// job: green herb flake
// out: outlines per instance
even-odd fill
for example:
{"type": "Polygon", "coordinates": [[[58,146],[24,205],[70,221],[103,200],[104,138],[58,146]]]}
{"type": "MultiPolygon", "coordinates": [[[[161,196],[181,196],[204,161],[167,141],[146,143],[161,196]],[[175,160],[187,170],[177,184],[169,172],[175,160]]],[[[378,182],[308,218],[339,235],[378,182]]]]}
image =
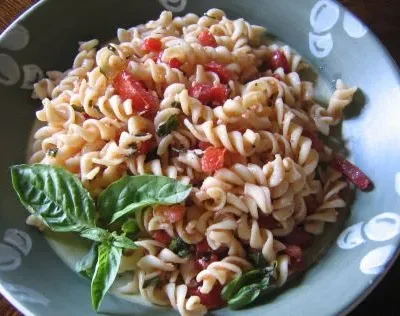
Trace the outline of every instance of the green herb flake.
{"type": "Polygon", "coordinates": [[[185,242],[179,237],[172,239],[169,245],[169,249],[175,253],[180,257],[186,257],[191,254],[192,254],[194,250],[192,245],[190,245],[185,242]]]}
{"type": "Polygon", "coordinates": [[[71,105],[74,110],[74,111],[82,113],[83,111],[84,113],[84,108],[82,106],[78,106],[78,105],[73,104],[71,105]]]}
{"type": "Polygon", "coordinates": [[[58,152],[58,148],[56,147],[52,147],[54,148],[49,148],[46,152],[47,155],[54,158],[55,157],[56,157],[58,152]]]}
{"type": "Polygon", "coordinates": [[[160,124],[157,130],[157,134],[161,137],[166,136],[171,133],[171,131],[175,130],[178,128],[179,124],[178,116],[176,115],[171,115],[164,123],[160,124]]]}
{"type": "Polygon", "coordinates": [[[264,268],[268,266],[268,264],[266,260],[261,252],[254,251],[249,253],[249,258],[252,263],[253,263],[254,267],[259,268],[264,268]]]}
{"type": "Polygon", "coordinates": [[[170,107],[175,108],[181,108],[181,103],[178,101],[173,101],[170,106],[170,107]]]}
{"type": "Polygon", "coordinates": [[[135,233],[139,231],[139,227],[137,221],[134,219],[127,219],[129,220],[125,221],[121,228],[121,230],[125,233],[129,234],[131,233],[135,233]]]}
{"type": "Polygon", "coordinates": [[[152,278],[151,278],[144,281],[143,286],[144,289],[152,285],[156,286],[157,287],[161,282],[161,280],[159,276],[157,276],[152,278]]]}

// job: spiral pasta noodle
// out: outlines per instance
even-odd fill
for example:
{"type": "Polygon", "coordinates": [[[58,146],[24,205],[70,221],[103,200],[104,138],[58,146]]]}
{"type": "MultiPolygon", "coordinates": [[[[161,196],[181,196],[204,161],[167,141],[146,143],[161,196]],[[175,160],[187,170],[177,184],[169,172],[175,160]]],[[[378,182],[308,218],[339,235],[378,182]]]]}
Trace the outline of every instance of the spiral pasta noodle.
{"type": "MultiPolygon", "coordinates": [[[[303,258],[294,258],[292,242],[298,233],[317,235],[322,234],[326,225],[336,222],[339,209],[347,205],[340,195],[346,184],[340,172],[322,166],[334,157],[330,148],[318,138],[318,132],[328,137],[332,127],[341,122],[344,111],[352,101],[357,89],[346,85],[340,79],[327,105],[314,99],[314,83],[303,79],[302,69],[309,67],[299,54],[288,46],[275,43],[265,37],[266,29],[242,19],[229,19],[221,9],[210,9],[202,16],[191,13],[179,17],[166,10],[157,18],[146,23],[125,29],[119,27],[116,40],[104,45],[95,39],[80,43],[72,67],[64,72],[49,71],[46,78],[35,84],[33,97],[40,99],[42,106],[36,113],[38,127],[33,133],[29,162],[61,166],[76,175],[94,197],[98,197],[109,185],[127,175],[150,175],[165,176],[193,186],[189,196],[183,203],[176,205],[152,205],[128,215],[138,224],[135,243],[139,248],[123,254],[118,273],[133,272],[133,278],[120,291],[128,295],[139,294],[155,305],[174,307],[181,315],[204,315],[221,289],[233,280],[259,265],[251,255],[259,255],[265,267],[272,268],[275,285],[282,286],[296,269],[296,262],[303,258]]],[[[26,223],[45,229],[40,218],[30,216],[26,223]]]]}

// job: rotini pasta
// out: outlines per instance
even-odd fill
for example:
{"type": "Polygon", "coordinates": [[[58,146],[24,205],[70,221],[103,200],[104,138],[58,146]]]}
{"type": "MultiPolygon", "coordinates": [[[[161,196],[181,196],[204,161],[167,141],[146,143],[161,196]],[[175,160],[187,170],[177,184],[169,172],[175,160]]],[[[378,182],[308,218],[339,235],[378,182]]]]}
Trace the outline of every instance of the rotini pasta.
{"type": "MultiPolygon", "coordinates": [[[[330,127],[340,123],[344,110],[352,101],[357,88],[349,88],[340,79],[326,107],[314,101],[314,84],[303,79],[300,71],[308,65],[293,49],[268,41],[264,36],[266,30],[243,19],[230,20],[221,9],[210,9],[201,17],[191,13],[181,17],[174,17],[171,12],[163,11],[159,18],[128,29],[117,29],[117,40],[100,47],[96,39],[81,43],[70,70],[46,72],[48,77],[35,84],[33,97],[40,99],[43,107],[35,113],[40,125],[33,135],[33,143],[29,162],[61,166],[75,174],[94,197],[98,197],[108,186],[126,175],[152,175],[168,177],[193,186],[188,197],[182,204],[145,206],[126,217],[137,224],[134,237],[137,249],[123,252],[119,273],[134,272],[131,281],[119,290],[127,295],[138,294],[156,305],[173,307],[182,315],[204,315],[208,309],[222,306],[221,289],[253,269],[271,269],[271,282],[281,287],[295,270],[293,247],[302,257],[302,249],[290,242],[297,233],[318,235],[322,233],[325,225],[337,221],[337,210],[347,205],[339,193],[347,186],[341,173],[318,164],[334,159],[332,152],[317,136],[317,131],[329,137],[330,127]]],[[[47,228],[41,217],[31,215],[26,222],[42,230],[47,228]]]]}

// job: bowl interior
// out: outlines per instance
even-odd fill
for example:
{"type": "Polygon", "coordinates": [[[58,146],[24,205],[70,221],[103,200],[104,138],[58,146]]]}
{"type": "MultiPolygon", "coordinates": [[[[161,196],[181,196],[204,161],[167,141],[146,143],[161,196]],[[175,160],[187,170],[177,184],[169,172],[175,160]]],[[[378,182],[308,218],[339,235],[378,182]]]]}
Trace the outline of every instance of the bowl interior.
{"type": "MultiPolygon", "coordinates": [[[[78,41],[97,38],[104,42],[114,37],[118,27],[129,27],[158,17],[165,7],[180,15],[191,12],[201,15],[209,8],[216,7],[223,9],[229,17],[244,18],[252,23],[266,26],[272,34],[295,49],[314,66],[318,73],[318,98],[326,101],[336,79],[341,78],[350,85],[357,85],[361,88],[352,107],[348,109],[342,130],[338,129],[352,160],[371,177],[376,187],[371,193],[358,192],[348,198],[354,202],[349,210],[342,210],[337,224],[328,226],[326,231],[309,253],[310,262],[324,254],[302,279],[288,284],[280,295],[268,300],[268,304],[261,304],[236,313],[297,315],[300,310],[303,315],[335,315],[346,311],[373,286],[393,260],[399,249],[400,198],[395,186],[395,178],[399,170],[400,147],[396,146],[400,132],[400,107],[396,103],[400,96],[398,70],[384,48],[368,30],[343,8],[331,1],[256,0],[252,1],[226,0],[211,1],[177,0],[149,0],[145,2],[122,0],[42,1],[13,24],[0,38],[0,90],[3,113],[0,117],[0,127],[3,134],[0,144],[4,149],[0,159],[1,194],[0,205],[0,233],[6,236],[12,235],[17,242],[12,246],[6,239],[0,242],[0,290],[27,315],[95,315],[90,306],[90,283],[69,269],[51,249],[43,235],[24,224],[27,213],[19,203],[11,188],[9,166],[25,161],[27,140],[34,120],[34,113],[41,103],[30,98],[32,82],[48,70],[63,70],[68,68],[76,54],[78,41]],[[343,233],[338,246],[334,243],[344,227],[352,227],[343,233]],[[390,230],[391,234],[381,233],[390,230]]],[[[102,308],[104,314],[115,315],[156,313],[158,309],[147,304],[131,303],[108,295],[102,308]]],[[[50,241],[64,243],[67,236],[48,235],[50,241]]],[[[223,309],[214,314],[233,314],[231,310],[223,309]]],[[[175,314],[171,309],[162,309],[163,314],[175,314]]]]}

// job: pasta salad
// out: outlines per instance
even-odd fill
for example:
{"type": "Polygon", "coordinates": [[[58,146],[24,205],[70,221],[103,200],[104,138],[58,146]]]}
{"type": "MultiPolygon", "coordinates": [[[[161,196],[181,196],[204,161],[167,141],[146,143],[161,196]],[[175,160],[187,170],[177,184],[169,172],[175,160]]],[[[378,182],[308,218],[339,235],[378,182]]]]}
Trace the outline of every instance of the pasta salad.
{"type": "Polygon", "coordinates": [[[332,127],[341,123],[343,110],[351,103],[357,88],[347,86],[339,79],[327,106],[320,105],[314,98],[314,83],[302,79],[301,72],[309,66],[291,47],[267,41],[265,28],[251,24],[243,19],[231,20],[220,9],[211,9],[200,17],[194,14],[176,17],[166,10],[155,20],[127,29],[118,29],[117,40],[100,47],[97,39],[82,42],[71,69],[64,72],[50,71],[47,78],[35,84],[34,96],[42,100],[42,108],[35,113],[42,126],[35,131],[29,164],[13,166],[11,170],[14,188],[23,204],[31,213],[27,220],[28,224],[58,232],[75,232],[92,241],[92,247],[76,266],[76,271],[91,279],[92,305],[98,311],[103,298],[119,273],[132,273],[131,281],[118,290],[126,294],[139,294],[154,304],[173,307],[182,315],[204,315],[208,310],[227,306],[233,309],[243,308],[274,288],[281,287],[291,275],[304,269],[304,250],[323,232],[325,225],[336,222],[338,211],[347,205],[340,193],[347,185],[346,178],[363,190],[371,188],[371,181],[355,166],[329,148],[325,142],[332,127]]]}

